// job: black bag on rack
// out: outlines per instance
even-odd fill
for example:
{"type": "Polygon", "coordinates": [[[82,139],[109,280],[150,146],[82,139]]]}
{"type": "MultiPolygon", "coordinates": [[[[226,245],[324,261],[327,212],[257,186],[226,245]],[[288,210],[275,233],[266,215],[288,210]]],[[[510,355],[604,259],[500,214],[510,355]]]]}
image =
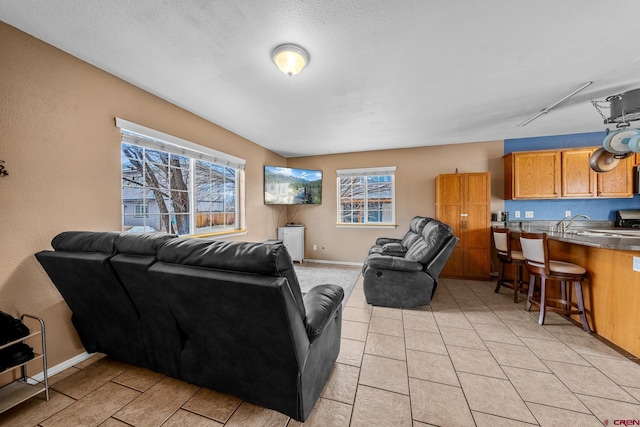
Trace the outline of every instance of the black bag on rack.
{"type": "Polygon", "coordinates": [[[28,336],[30,332],[28,327],[19,319],[17,319],[7,313],[0,311],[0,345],[3,345],[9,342],[28,336]]]}
{"type": "Polygon", "coordinates": [[[17,343],[1,350],[0,351],[0,370],[4,370],[11,367],[24,363],[34,358],[33,348],[24,343],[17,343]]]}

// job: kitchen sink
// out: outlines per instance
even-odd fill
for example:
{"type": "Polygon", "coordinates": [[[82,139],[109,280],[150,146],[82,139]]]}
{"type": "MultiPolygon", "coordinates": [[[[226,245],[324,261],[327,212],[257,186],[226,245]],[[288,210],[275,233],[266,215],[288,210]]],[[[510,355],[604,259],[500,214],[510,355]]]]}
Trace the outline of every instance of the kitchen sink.
{"type": "Polygon", "coordinates": [[[572,234],[580,236],[599,237],[631,238],[640,238],[640,229],[626,229],[622,228],[620,229],[578,229],[568,230],[565,234],[572,234]]]}

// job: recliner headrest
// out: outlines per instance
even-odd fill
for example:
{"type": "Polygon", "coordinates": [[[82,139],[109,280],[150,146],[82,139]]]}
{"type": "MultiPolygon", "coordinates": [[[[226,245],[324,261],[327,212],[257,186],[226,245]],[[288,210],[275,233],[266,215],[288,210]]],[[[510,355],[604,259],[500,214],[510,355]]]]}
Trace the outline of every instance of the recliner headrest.
{"type": "Polygon", "coordinates": [[[420,216],[416,216],[411,220],[409,229],[415,233],[417,234],[421,234],[426,224],[432,220],[432,218],[424,217],[420,216]]]}
{"type": "Polygon", "coordinates": [[[273,243],[245,242],[178,238],[167,241],[159,250],[157,256],[158,260],[167,263],[179,264],[223,270],[274,276],[279,275],[285,270],[292,268],[292,261],[283,243],[273,243]]]}
{"type": "Polygon", "coordinates": [[[440,250],[453,234],[451,227],[437,220],[430,220],[425,226],[421,235],[422,239],[420,239],[413,245],[409,249],[405,255],[405,259],[407,259],[419,262],[426,265],[440,250]]]}
{"type": "Polygon", "coordinates": [[[115,244],[117,252],[127,254],[145,256],[156,256],[158,249],[169,240],[177,238],[179,236],[173,234],[159,233],[122,233],[116,239],[115,244]]]}
{"type": "Polygon", "coordinates": [[[54,237],[51,243],[52,247],[58,251],[87,252],[98,252],[111,254],[115,253],[115,240],[121,234],[118,232],[112,232],[108,231],[104,232],[74,231],[67,231],[61,233],[54,237]]]}

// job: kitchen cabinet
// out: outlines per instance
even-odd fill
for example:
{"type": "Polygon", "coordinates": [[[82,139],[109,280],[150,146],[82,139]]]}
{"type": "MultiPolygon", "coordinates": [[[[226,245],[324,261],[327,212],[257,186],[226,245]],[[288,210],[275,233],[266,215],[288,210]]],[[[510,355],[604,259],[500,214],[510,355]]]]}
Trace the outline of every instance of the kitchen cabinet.
{"type": "Polygon", "coordinates": [[[596,173],[591,169],[589,161],[592,154],[595,150],[591,148],[584,148],[575,150],[561,151],[561,196],[569,198],[575,197],[578,198],[592,197],[595,195],[596,181],[596,173]]]}
{"type": "Polygon", "coordinates": [[[505,199],[538,199],[579,198],[633,198],[633,168],[635,160],[635,155],[623,160],[620,165],[611,171],[603,173],[596,173],[590,168],[589,161],[591,155],[598,147],[586,147],[575,149],[530,151],[510,153],[504,157],[505,187],[505,199]]]}
{"type": "Polygon", "coordinates": [[[560,197],[561,189],[561,154],[559,150],[547,151],[517,152],[510,153],[504,157],[505,187],[505,199],[544,199],[560,197]]]}
{"type": "Polygon", "coordinates": [[[293,261],[303,262],[304,254],[304,226],[287,226],[278,228],[278,240],[281,240],[289,253],[293,261]]]}
{"type": "Polygon", "coordinates": [[[621,160],[619,165],[609,172],[601,173],[596,173],[597,177],[597,197],[624,198],[629,198],[633,197],[633,183],[634,155],[627,158],[622,160],[621,160]]]}
{"type": "Polygon", "coordinates": [[[454,233],[460,240],[442,271],[440,276],[465,278],[488,279],[490,274],[490,173],[486,172],[476,173],[444,174],[436,177],[436,218],[452,227],[454,233]]]}

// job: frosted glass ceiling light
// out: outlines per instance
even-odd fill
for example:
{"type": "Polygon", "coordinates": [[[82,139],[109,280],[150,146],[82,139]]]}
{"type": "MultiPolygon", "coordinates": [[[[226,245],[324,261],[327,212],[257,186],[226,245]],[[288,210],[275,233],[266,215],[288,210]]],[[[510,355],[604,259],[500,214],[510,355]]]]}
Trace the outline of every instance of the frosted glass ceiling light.
{"type": "Polygon", "coordinates": [[[290,77],[299,73],[309,62],[309,54],[301,47],[294,44],[284,44],[275,48],[272,54],[272,59],[281,72],[290,76],[290,77]]]}

